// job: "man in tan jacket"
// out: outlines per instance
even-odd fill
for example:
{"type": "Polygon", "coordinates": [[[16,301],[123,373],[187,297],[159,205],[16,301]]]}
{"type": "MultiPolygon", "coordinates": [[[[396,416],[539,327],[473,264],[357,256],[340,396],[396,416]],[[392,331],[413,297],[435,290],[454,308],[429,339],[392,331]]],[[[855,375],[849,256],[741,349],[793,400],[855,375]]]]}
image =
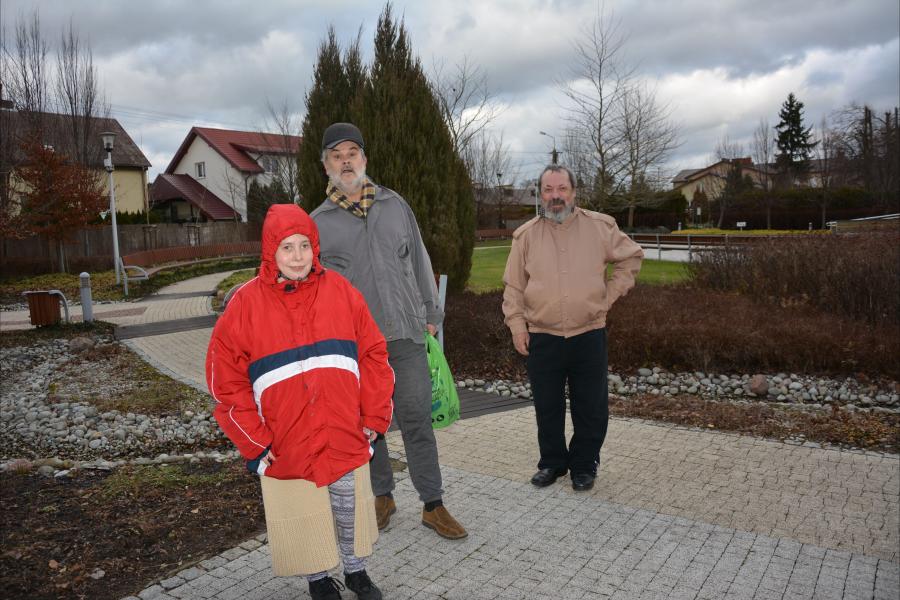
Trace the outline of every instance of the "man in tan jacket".
{"type": "Polygon", "coordinates": [[[608,423],[607,354],[606,315],[613,303],[633,287],[643,256],[641,248],[620,230],[611,216],[575,207],[575,178],[568,168],[550,164],[540,175],[539,184],[544,214],[525,223],[514,232],[512,246],[503,278],[505,286],[503,310],[516,350],[526,357],[536,413],[540,454],[538,470],[530,482],[539,487],[548,486],[570,471],[573,489],[581,491],[592,489],[608,423]],[[565,437],[566,391],[567,384],[574,434],[567,448],[565,437]],[[615,265],[612,276],[607,278],[607,264],[615,265]]]}

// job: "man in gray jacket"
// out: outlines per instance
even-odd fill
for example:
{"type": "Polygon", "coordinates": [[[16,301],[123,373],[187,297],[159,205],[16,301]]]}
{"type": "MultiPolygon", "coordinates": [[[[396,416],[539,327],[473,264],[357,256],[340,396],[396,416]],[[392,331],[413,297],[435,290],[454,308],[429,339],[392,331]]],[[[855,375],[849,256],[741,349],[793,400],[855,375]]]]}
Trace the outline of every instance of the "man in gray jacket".
{"type": "MultiPolygon", "coordinates": [[[[394,191],[374,184],[365,174],[366,161],[363,136],[351,123],[334,123],[325,130],[322,143],[322,162],[329,179],[326,200],[311,213],[320,233],[320,260],[324,266],[342,273],[362,293],[375,320],[387,341],[389,362],[395,373],[394,416],[401,431],[411,480],[423,503],[422,523],[447,539],[463,539],[468,533],[449,513],[442,503],[443,490],[436,443],[431,423],[431,384],[424,341],[425,331],[434,334],[444,315],[437,304],[437,292],[431,264],[412,210],[402,197],[394,191]]],[[[387,526],[396,507],[392,494],[394,482],[385,439],[376,442],[370,467],[378,528],[387,526]]]]}

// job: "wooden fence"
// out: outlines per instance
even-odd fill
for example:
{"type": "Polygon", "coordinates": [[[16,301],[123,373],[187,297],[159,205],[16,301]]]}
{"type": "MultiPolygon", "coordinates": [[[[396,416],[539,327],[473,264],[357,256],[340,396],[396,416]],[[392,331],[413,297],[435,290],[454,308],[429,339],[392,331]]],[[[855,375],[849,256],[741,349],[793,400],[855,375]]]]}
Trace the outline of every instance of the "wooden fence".
{"type": "MultiPolygon", "coordinates": [[[[203,246],[260,240],[261,226],[257,224],[226,222],[210,222],[197,224],[122,225],[118,227],[120,255],[171,247],[194,246],[203,246]]],[[[23,239],[13,239],[3,238],[0,244],[0,277],[60,272],[58,245],[42,236],[23,239]]],[[[111,225],[79,230],[63,245],[69,272],[105,270],[113,268],[113,258],[111,225]]]]}

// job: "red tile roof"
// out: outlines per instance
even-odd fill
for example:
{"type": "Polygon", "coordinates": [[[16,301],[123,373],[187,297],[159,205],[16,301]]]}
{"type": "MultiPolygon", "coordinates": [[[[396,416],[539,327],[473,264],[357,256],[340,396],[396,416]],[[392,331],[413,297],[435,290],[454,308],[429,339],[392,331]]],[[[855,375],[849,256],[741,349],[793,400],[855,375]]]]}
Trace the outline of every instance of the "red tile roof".
{"type": "Polygon", "coordinates": [[[292,154],[298,151],[302,138],[298,136],[289,136],[277,134],[198,127],[193,126],[166,169],[166,173],[173,173],[195,138],[199,136],[230,163],[234,168],[247,173],[264,173],[263,168],[246,153],[250,152],[264,154],[292,154]]]}
{"type": "Polygon", "coordinates": [[[240,221],[240,216],[227,204],[189,175],[183,174],[167,174],[159,174],[151,187],[151,203],[162,202],[173,200],[186,200],[195,206],[211,220],[232,220],[236,218],[240,221]]]}

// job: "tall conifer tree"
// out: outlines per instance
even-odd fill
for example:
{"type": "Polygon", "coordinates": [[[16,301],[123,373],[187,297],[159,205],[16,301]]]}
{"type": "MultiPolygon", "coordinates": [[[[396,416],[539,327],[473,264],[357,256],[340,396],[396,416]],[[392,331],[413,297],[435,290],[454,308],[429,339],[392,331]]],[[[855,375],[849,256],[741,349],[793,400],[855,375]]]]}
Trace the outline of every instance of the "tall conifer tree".
{"type": "Polygon", "coordinates": [[[792,92],[783,104],[779,114],[780,121],[775,127],[777,134],[775,142],[778,150],[776,157],[776,164],[781,174],[786,177],[788,186],[808,173],[810,164],[810,151],[815,147],[816,143],[810,141],[811,127],[804,127],[803,118],[803,112],[804,104],[797,99],[792,92]]]}
{"type": "Polygon", "coordinates": [[[310,211],[320,204],[325,195],[327,180],[321,161],[321,140],[325,129],[334,122],[351,120],[351,107],[354,93],[351,89],[347,74],[341,59],[341,50],[333,27],[329,27],[326,38],[319,48],[312,89],[308,92],[305,100],[307,109],[302,128],[302,142],[298,155],[299,188],[302,200],[301,204],[305,210],[310,211]]]}
{"type": "Polygon", "coordinates": [[[363,65],[359,49],[359,35],[340,61],[340,50],[332,28],[320,49],[313,87],[307,97],[307,112],[303,129],[304,143],[300,152],[301,191],[304,197],[303,206],[310,211],[324,199],[326,180],[321,164],[320,140],[325,128],[334,121],[354,122],[364,133],[368,175],[377,183],[396,191],[407,200],[415,214],[435,272],[448,274],[451,288],[462,289],[468,279],[474,238],[474,199],[471,183],[463,162],[453,148],[452,140],[419,59],[414,56],[404,24],[396,22],[389,2],[381,14],[376,29],[374,59],[368,69],[363,65]]]}
{"type": "Polygon", "coordinates": [[[389,2],[380,16],[376,31],[374,56],[359,116],[359,123],[366,137],[368,171],[376,182],[399,192],[413,208],[436,273],[448,273],[452,289],[462,289],[468,278],[474,241],[474,198],[469,178],[463,162],[454,149],[451,137],[419,59],[415,57],[403,21],[395,22],[389,2]]]}

